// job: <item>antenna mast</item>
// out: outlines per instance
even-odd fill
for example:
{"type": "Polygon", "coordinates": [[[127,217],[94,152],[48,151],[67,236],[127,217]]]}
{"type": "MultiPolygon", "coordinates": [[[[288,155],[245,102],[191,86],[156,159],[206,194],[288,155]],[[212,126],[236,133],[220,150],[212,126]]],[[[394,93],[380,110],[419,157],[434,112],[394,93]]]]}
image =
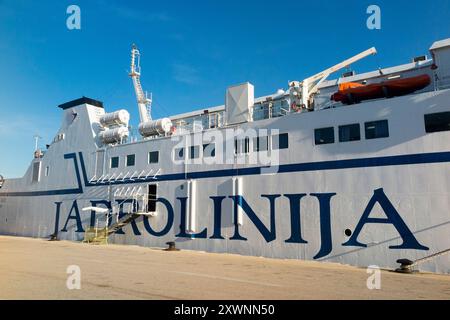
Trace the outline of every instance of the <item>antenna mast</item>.
{"type": "Polygon", "coordinates": [[[34,150],[35,152],[38,151],[38,144],[40,139],[42,139],[42,137],[37,134],[34,135],[35,143],[35,150],[34,150]]]}
{"type": "Polygon", "coordinates": [[[139,110],[140,118],[140,123],[144,123],[150,121],[151,121],[151,117],[152,95],[148,98],[146,91],[144,94],[140,80],[140,53],[135,44],[133,43],[131,53],[131,63],[130,72],[129,76],[132,78],[137,100],[139,110]]]}

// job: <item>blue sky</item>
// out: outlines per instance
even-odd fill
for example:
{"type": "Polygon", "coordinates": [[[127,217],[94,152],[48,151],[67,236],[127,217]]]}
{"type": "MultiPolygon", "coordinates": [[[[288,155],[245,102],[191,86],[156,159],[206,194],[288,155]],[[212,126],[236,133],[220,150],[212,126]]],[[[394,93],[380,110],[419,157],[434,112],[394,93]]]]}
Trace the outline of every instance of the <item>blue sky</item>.
{"type": "Polygon", "coordinates": [[[84,95],[103,101],[108,112],[122,107],[129,110],[134,124],[139,120],[131,81],[128,77],[130,45],[136,42],[142,54],[142,82],[145,89],[154,93],[153,117],[161,117],[222,104],[227,86],[246,81],[254,83],[257,96],[273,93],[279,88],[286,88],[288,80],[300,80],[375,45],[380,53],[354,65],[354,69],[359,72],[409,62],[412,57],[426,53],[433,41],[450,37],[450,0],[419,1],[366,1],[362,0],[318,1],[221,0],[123,1],[90,0],[48,1],[0,0],[0,146],[2,153],[0,160],[0,174],[9,177],[22,176],[29,164],[34,147],[34,134],[42,135],[41,145],[50,142],[59,127],[61,113],[57,105],[84,95]],[[81,8],[81,30],[67,30],[66,25],[66,8],[74,3],[81,8]],[[372,4],[380,5],[382,17],[382,30],[368,30],[366,8],[372,4]]]}

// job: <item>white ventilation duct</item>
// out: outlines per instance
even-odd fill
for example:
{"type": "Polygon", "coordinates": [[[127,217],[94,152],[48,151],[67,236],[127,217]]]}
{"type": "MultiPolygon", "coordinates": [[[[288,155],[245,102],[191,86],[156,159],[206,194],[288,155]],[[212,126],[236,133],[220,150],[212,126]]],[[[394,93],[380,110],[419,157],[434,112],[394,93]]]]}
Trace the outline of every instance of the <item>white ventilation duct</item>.
{"type": "Polygon", "coordinates": [[[228,88],[226,96],[226,102],[225,106],[226,114],[226,121],[227,125],[242,123],[252,121],[251,110],[254,105],[254,86],[248,82],[246,83],[228,88]]]}

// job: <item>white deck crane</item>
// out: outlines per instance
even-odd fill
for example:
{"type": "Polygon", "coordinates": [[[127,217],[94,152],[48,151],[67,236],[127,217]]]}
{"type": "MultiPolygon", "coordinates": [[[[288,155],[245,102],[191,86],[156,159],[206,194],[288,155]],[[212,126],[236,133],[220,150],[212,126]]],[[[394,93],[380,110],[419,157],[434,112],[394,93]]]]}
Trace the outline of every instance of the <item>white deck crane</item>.
{"type": "Polygon", "coordinates": [[[324,82],[331,74],[344,68],[370,55],[375,55],[378,51],[373,47],[369,49],[332,67],[327,69],[300,82],[298,81],[293,81],[289,83],[291,97],[291,101],[299,100],[301,105],[299,106],[303,109],[307,109],[309,110],[313,109],[314,96],[318,91],[320,84],[324,82]]]}
{"type": "Polygon", "coordinates": [[[140,80],[140,53],[136,45],[133,44],[131,52],[131,65],[129,74],[133,81],[136,96],[138,105],[140,118],[140,122],[143,123],[151,121],[151,117],[152,95],[148,98],[146,91],[144,94],[140,80]]]}
{"type": "Polygon", "coordinates": [[[139,131],[142,136],[145,137],[164,135],[171,134],[173,126],[171,120],[168,118],[164,118],[157,120],[152,120],[151,112],[152,102],[152,94],[148,97],[147,93],[143,91],[140,79],[141,72],[140,67],[140,53],[136,45],[133,44],[131,52],[131,65],[129,74],[133,81],[136,96],[138,105],[140,118],[139,131]]]}

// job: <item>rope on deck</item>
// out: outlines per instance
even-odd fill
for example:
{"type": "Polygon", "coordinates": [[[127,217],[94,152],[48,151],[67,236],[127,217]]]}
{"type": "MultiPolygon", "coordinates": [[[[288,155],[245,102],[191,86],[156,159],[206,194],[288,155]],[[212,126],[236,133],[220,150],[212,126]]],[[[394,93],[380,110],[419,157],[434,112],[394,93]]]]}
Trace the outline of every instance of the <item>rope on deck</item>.
{"type": "Polygon", "coordinates": [[[396,262],[401,264],[400,268],[396,270],[396,272],[407,273],[411,273],[413,272],[412,268],[418,265],[431,260],[440,256],[450,253],[450,248],[436,253],[429,256],[418,259],[414,261],[413,261],[406,259],[400,259],[396,262]]]}

